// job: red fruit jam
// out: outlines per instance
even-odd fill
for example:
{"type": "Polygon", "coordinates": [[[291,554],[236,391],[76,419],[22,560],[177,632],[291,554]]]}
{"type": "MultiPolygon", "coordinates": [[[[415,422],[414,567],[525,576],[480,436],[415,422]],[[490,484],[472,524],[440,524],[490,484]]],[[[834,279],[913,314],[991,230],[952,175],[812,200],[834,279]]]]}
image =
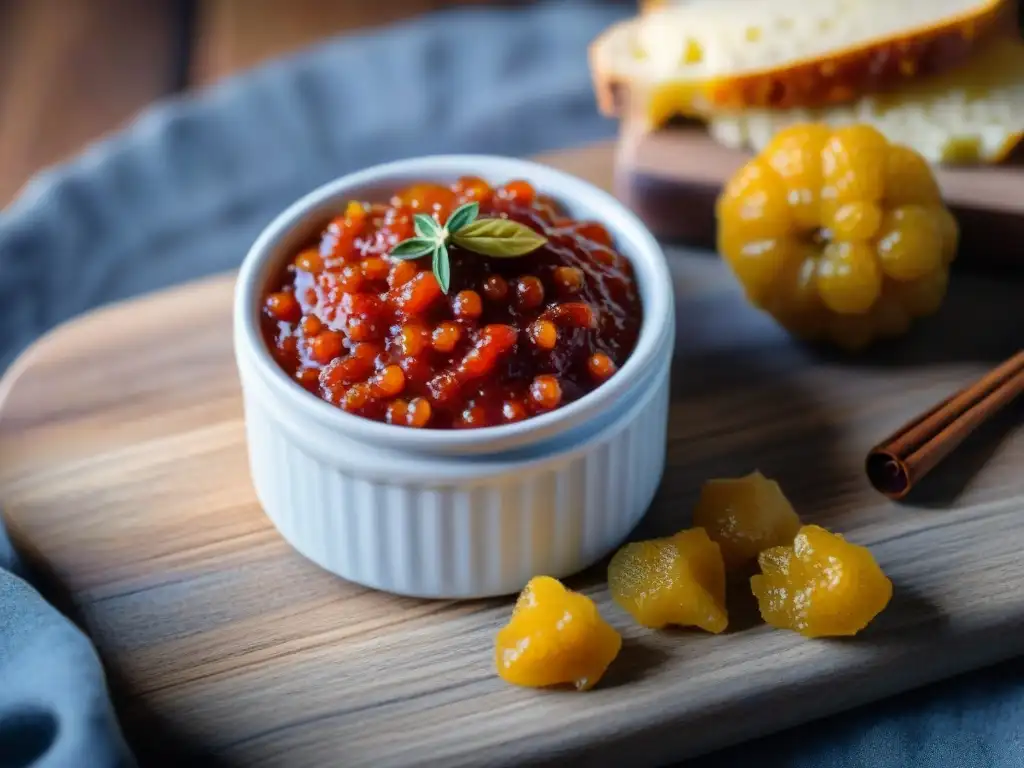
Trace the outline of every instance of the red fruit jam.
{"type": "Polygon", "coordinates": [[[569,219],[555,200],[539,195],[523,180],[492,189],[483,179],[469,177],[448,187],[426,182],[409,187],[385,203],[352,203],[286,265],[263,298],[262,326],[266,342],[281,367],[309,392],[348,412],[391,424],[442,429],[486,427],[518,421],[562,407],[600,386],[620,368],[635,348],[643,312],[630,263],[616,249],[602,224],[569,219]],[[431,259],[391,260],[387,254],[396,243],[414,236],[413,214],[430,213],[442,224],[456,207],[471,200],[480,203],[479,217],[508,217],[532,228],[549,239],[546,245],[520,258],[490,258],[449,244],[450,290],[444,295],[431,270],[431,259]]]}

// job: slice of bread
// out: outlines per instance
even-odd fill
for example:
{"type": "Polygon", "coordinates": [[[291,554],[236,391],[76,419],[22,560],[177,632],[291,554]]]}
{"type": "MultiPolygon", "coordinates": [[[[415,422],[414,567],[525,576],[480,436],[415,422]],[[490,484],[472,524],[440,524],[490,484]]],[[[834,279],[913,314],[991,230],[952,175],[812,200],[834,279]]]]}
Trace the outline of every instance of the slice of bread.
{"type": "Polygon", "coordinates": [[[599,108],[605,115],[637,117],[656,127],[674,116],[703,116],[715,110],[754,107],[782,108],[819,106],[852,101],[864,93],[888,87],[895,82],[956,67],[1014,11],[1009,0],[680,0],[613,26],[591,44],[590,61],[599,108]]]}
{"type": "Polygon", "coordinates": [[[746,110],[733,114],[716,115],[709,120],[709,132],[719,142],[729,147],[762,150],[780,129],[797,123],[823,122],[835,125],[866,123],[874,126],[892,142],[912,147],[933,164],[962,164],[999,162],[1012,150],[1024,133],[1024,42],[1016,38],[996,38],[960,69],[907,83],[896,91],[867,95],[852,104],[828,108],[781,110],[746,110]]]}

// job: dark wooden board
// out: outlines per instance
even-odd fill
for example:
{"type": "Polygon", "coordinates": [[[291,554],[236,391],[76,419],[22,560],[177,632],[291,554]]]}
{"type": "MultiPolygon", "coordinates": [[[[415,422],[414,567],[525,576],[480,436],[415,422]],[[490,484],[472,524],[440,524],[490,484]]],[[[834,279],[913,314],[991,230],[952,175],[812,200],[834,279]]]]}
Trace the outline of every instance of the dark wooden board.
{"type": "MultiPolygon", "coordinates": [[[[751,157],[748,153],[727,148],[714,142],[701,127],[676,127],[648,133],[625,127],[617,148],[615,170],[615,193],[633,208],[657,236],[666,240],[698,247],[714,248],[715,230],[714,205],[721,188],[730,176],[751,157]]],[[[1012,268],[1024,273],[1024,170],[1019,153],[1006,164],[989,167],[942,168],[937,173],[944,196],[961,224],[961,263],[973,266],[1012,268]]]]}

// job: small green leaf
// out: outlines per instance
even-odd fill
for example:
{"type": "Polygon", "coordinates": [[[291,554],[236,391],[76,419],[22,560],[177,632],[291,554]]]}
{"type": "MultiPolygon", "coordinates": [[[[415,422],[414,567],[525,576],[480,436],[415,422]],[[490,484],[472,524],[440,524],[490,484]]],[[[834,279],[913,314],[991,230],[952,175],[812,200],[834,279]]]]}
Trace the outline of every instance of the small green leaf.
{"type": "Polygon", "coordinates": [[[440,239],[441,227],[432,216],[425,214],[414,214],[414,228],[417,235],[422,238],[440,239]]]}
{"type": "Polygon", "coordinates": [[[455,233],[473,221],[477,216],[479,212],[479,203],[475,202],[470,202],[460,206],[451,214],[446,223],[445,227],[451,235],[455,233]]]}
{"type": "Polygon", "coordinates": [[[434,252],[432,268],[436,279],[443,293],[447,295],[450,285],[450,265],[447,247],[441,243],[434,252]]]}
{"type": "Polygon", "coordinates": [[[457,234],[453,234],[451,239],[458,246],[482,255],[498,258],[510,258],[522,256],[532,252],[546,243],[547,239],[529,227],[513,220],[496,218],[489,218],[476,220],[462,228],[457,234]]]}
{"type": "Polygon", "coordinates": [[[432,253],[437,248],[437,241],[430,238],[417,237],[408,239],[399,243],[393,247],[389,254],[392,258],[403,260],[417,259],[432,253]]]}

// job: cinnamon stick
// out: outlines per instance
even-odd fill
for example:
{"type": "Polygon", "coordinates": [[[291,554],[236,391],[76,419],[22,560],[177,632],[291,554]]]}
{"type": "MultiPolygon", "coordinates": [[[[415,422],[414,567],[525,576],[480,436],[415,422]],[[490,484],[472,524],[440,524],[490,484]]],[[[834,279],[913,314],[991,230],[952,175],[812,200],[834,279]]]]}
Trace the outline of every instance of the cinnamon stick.
{"type": "Polygon", "coordinates": [[[999,410],[1024,392],[1024,349],[974,383],[940,403],[903,427],[870,451],[866,461],[867,477],[875,489],[893,499],[900,499],[907,495],[923,477],[956,448],[967,436],[999,410]]]}

